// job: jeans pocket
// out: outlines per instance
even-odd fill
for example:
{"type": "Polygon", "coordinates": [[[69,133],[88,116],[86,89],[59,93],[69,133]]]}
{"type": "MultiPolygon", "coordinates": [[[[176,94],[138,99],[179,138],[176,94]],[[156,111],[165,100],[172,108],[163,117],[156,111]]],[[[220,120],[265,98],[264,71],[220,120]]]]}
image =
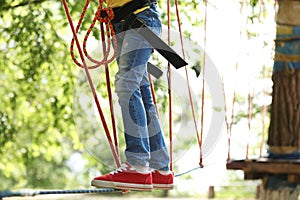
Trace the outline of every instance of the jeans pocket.
{"type": "Polygon", "coordinates": [[[155,34],[160,35],[161,33],[161,29],[162,27],[160,19],[160,16],[158,12],[151,8],[149,8],[137,14],[137,17],[144,22],[146,26],[150,28],[155,34]]]}

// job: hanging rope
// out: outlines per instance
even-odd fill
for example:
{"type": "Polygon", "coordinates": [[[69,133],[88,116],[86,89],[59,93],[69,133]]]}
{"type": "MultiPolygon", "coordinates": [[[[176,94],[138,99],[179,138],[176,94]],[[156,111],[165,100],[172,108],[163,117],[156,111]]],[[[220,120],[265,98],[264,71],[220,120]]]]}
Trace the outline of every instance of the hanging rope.
{"type": "Polygon", "coordinates": [[[148,77],[150,85],[151,92],[154,105],[155,105],[157,115],[159,118],[159,114],[157,104],[155,93],[153,82],[151,77],[150,73],[148,73],[148,77]]]}
{"type": "MultiPolygon", "coordinates": [[[[195,130],[200,152],[200,158],[199,165],[202,166],[203,166],[202,159],[202,136],[200,136],[197,125],[197,123],[194,106],[193,100],[191,92],[189,76],[187,67],[185,65],[185,73],[187,82],[187,86],[188,90],[189,98],[192,114],[195,130]]],[[[185,54],[184,48],[183,37],[181,26],[181,21],[179,11],[179,5],[178,0],[175,0],[175,4],[177,20],[178,28],[180,36],[181,48],[182,53],[184,61],[186,59],[185,54]]],[[[203,116],[203,113],[202,114],[203,116]]]]}
{"type": "MultiPolygon", "coordinates": [[[[246,159],[249,159],[250,138],[251,136],[251,124],[253,116],[253,108],[254,110],[253,103],[253,93],[252,96],[250,91],[248,94],[248,136],[246,148],[246,159]]],[[[262,135],[260,143],[259,153],[259,157],[262,157],[263,146],[265,141],[264,142],[265,122],[265,118],[267,111],[267,106],[265,101],[262,106],[262,111],[261,109],[262,115],[262,117],[261,121],[262,125],[262,135]]],[[[265,5],[264,0],[260,0],[259,3],[260,3],[258,19],[260,23],[263,23],[264,11],[264,9],[265,5]]],[[[262,96],[263,100],[266,100],[267,96],[267,94],[265,86],[263,86],[262,96]]],[[[283,59],[282,54],[275,54],[275,56],[274,60],[279,59],[283,59]]],[[[263,78],[262,76],[263,81],[266,77],[265,76],[265,72],[266,68],[264,64],[263,66],[262,73],[263,78]]],[[[293,59],[296,59],[296,57],[293,57],[293,59]]],[[[299,56],[298,59],[300,58],[299,56]]]]}
{"type": "Polygon", "coordinates": [[[203,76],[202,83],[202,90],[201,107],[201,119],[200,124],[201,122],[200,136],[201,140],[199,142],[200,150],[200,166],[203,166],[203,162],[202,147],[203,130],[204,128],[204,115],[205,97],[205,77],[206,59],[206,38],[207,40],[206,36],[207,20],[207,1],[204,1],[205,5],[205,9],[204,26],[204,36],[203,53],[203,68],[202,72],[203,76]]]}
{"type": "MultiPolygon", "coordinates": [[[[117,167],[120,167],[120,160],[116,148],[113,143],[112,140],[103,112],[100,104],[98,98],[89,70],[90,68],[94,68],[96,66],[100,66],[100,64],[108,64],[110,60],[111,59],[107,60],[107,58],[105,55],[102,61],[93,66],[87,66],[82,48],[81,47],[77,35],[80,25],[82,22],[85,13],[89,3],[89,0],[87,0],[85,6],[78,24],[75,30],[71,16],[68,7],[66,0],[62,0],[65,12],[73,34],[73,38],[72,40],[73,42],[73,39],[76,44],[82,63],[81,65],[75,58],[73,59],[76,64],[81,67],[84,68],[91,90],[94,98],[95,103],[97,107],[102,124],[113,155],[114,159],[116,163],[117,167]]],[[[100,4],[97,11],[96,14],[97,17],[101,15],[97,14],[97,12],[101,14],[102,5],[103,1],[101,0],[100,0],[100,4]]],[[[71,52],[72,58],[74,54],[72,50],[71,52]]],[[[91,31],[91,27],[95,26],[94,25],[90,27],[89,31],[91,31]]],[[[105,53],[104,51],[104,54],[108,54],[107,52],[105,53]]],[[[73,49],[73,46],[70,48],[73,49]]]]}
{"type": "MultiPolygon", "coordinates": [[[[110,84],[108,64],[113,61],[116,55],[116,49],[115,47],[113,55],[109,58],[110,53],[111,41],[113,41],[116,48],[117,47],[115,33],[111,21],[114,16],[112,9],[107,8],[103,8],[103,0],[99,0],[99,5],[92,22],[84,38],[82,51],[79,45],[77,34],[79,31],[90,2],[90,0],[86,0],[80,19],[75,30],[72,24],[72,20],[67,10],[67,5],[65,0],[62,0],[68,17],[69,22],[72,28],[73,36],[70,48],[72,59],[76,65],[85,69],[94,97],[106,134],[108,140],[117,165],[120,166],[120,161],[115,121],[110,84]],[[97,98],[96,92],[89,74],[88,70],[96,68],[102,65],[105,65],[106,78],[110,107],[112,123],[113,126],[114,146],[100,105],[100,104],[97,98]],[[87,42],[90,34],[95,26],[95,25],[98,20],[100,23],[101,38],[103,50],[103,57],[100,61],[93,58],[87,53],[87,42]],[[82,63],[79,62],[76,57],[74,51],[74,44],[76,43],[82,63]],[[83,52],[86,58],[95,65],[87,66],[83,56],[83,52]],[[107,17],[103,18],[101,16],[101,12],[106,12],[107,17]],[[107,40],[105,40],[104,31],[106,34],[107,40]],[[105,31],[104,30],[103,24],[105,24],[105,31]]],[[[202,160],[202,142],[204,103],[204,81],[203,79],[202,100],[201,129],[201,133],[199,134],[197,126],[195,112],[191,92],[188,73],[186,68],[186,73],[189,96],[196,133],[200,151],[200,160],[199,165],[203,167],[202,160]]],[[[172,138],[173,138],[172,127],[172,95],[171,90],[172,86],[171,77],[171,70],[170,63],[168,63],[168,71],[169,115],[170,148],[170,167],[172,171],[173,154],[172,156],[173,149],[172,138]]],[[[183,57],[185,58],[181,25],[178,6],[178,0],[175,0],[177,20],[180,34],[180,38],[183,57]]],[[[170,46],[170,0],[168,0],[168,43],[170,46]]],[[[151,90],[155,105],[156,103],[151,77],[149,75],[149,79],[151,86],[151,90]]],[[[206,20],[207,14],[205,14],[205,30],[206,28],[206,20]]],[[[204,66],[205,64],[205,57],[204,59],[204,66]]]]}
{"type": "Polygon", "coordinates": [[[248,94],[248,118],[247,122],[248,126],[248,135],[246,147],[246,158],[248,161],[249,157],[249,153],[250,143],[251,129],[251,125],[253,114],[253,94],[252,96],[250,91],[248,94]]]}
{"type": "MultiPolygon", "coordinates": [[[[222,84],[224,89],[224,100],[225,104],[224,106],[225,116],[225,120],[227,132],[228,148],[227,161],[228,163],[231,159],[231,140],[232,132],[233,122],[235,115],[234,111],[235,113],[236,95],[237,97],[236,91],[233,91],[233,95],[231,103],[231,113],[230,118],[229,120],[227,115],[228,111],[228,108],[227,110],[226,102],[225,87],[224,80],[222,80],[222,84]]],[[[241,1],[240,12],[240,16],[243,16],[244,7],[246,2],[244,0],[241,1]]],[[[241,40],[243,32],[242,25],[242,21],[240,24],[239,40],[241,40]]],[[[236,61],[235,66],[235,70],[236,72],[239,66],[239,62],[238,59],[236,61]]],[[[239,57],[239,53],[238,52],[237,59],[238,57],[239,57]]],[[[239,52],[241,51],[237,51],[239,52]]]]}
{"type": "MultiPolygon", "coordinates": [[[[265,136],[265,130],[266,126],[265,122],[265,118],[267,114],[267,107],[266,102],[264,102],[262,106],[262,116],[261,121],[262,125],[261,138],[259,155],[260,159],[262,157],[262,153],[265,141],[264,134],[265,136]]],[[[263,92],[263,97],[264,101],[266,101],[267,96],[267,92],[265,86],[263,88],[262,94],[263,92]]],[[[265,64],[263,67],[263,72],[262,70],[263,78],[262,76],[263,80],[266,78],[265,72],[266,70],[265,64]]]]}
{"type": "MultiPolygon", "coordinates": [[[[230,121],[227,116],[228,110],[226,104],[226,99],[225,90],[224,92],[224,99],[225,103],[224,105],[225,117],[225,121],[227,133],[228,146],[227,161],[228,163],[231,159],[231,154],[230,156],[231,150],[231,141],[232,131],[234,115],[236,98],[236,94],[235,90],[233,93],[233,97],[231,103],[231,110],[230,121]]],[[[223,89],[224,87],[224,81],[222,81],[223,89]]]]}
{"type": "MultiPolygon", "coordinates": [[[[110,111],[111,119],[112,123],[113,135],[114,143],[115,147],[119,162],[121,162],[119,150],[118,140],[116,126],[116,122],[114,114],[114,110],[112,96],[111,84],[110,78],[110,74],[108,64],[108,62],[105,62],[105,67],[106,83],[108,95],[110,111]]],[[[103,23],[100,23],[101,40],[102,42],[103,52],[107,51],[106,50],[105,38],[104,31],[103,23]]],[[[110,45],[109,43],[108,45],[110,45]]]]}
{"type": "MultiPolygon", "coordinates": [[[[114,60],[117,54],[117,43],[114,29],[112,24],[111,21],[114,17],[114,16],[113,12],[111,8],[103,8],[103,0],[99,0],[99,5],[96,12],[95,13],[93,20],[85,36],[83,42],[83,50],[84,54],[88,59],[89,60],[95,64],[96,65],[88,66],[88,69],[93,69],[98,67],[102,65],[108,64],[114,60]],[[105,24],[106,29],[107,39],[102,41],[104,47],[105,45],[106,47],[103,51],[104,56],[103,56],[102,60],[98,61],[90,56],[87,51],[87,42],[90,35],[97,21],[99,21],[101,25],[105,24]],[[110,52],[111,48],[111,40],[113,41],[114,45],[114,50],[113,55],[109,58],[108,59],[110,52]],[[106,12],[107,16],[103,18],[102,16],[101,18],[101,12],[106,12]],[[106,41],[107,43],[108,44],[104,45],[106,41]]],[[[90,2],[90,0],[86,0],[86,2],[81,15],[78,23],[75,30],[76,34],[79,32],[81,26],[88,7],[90,2]]],[[[77,66],[82,67],[84,66],[77,60],[77,59],[74,53],[74,46],[75,38],[74,35],[71,41],[70,50],[72,58],[72,59],[77,66]]],[[[100,33],[104,33],[103,29],[100,33]]]]}
{"type": "MultiPolygon", "coordinates": [[[[172,121],[172,92],[171,87],[172,89],[172,84],[171,77],[172,79],[171,68],[169,61],[168,64],[168,70],[167,74],[168,78],[168,86],[169,104],[169,131],[170,149],[170,169],[172,172],[173,168],[173,135],[172,130],[173,126],[172,121]]],[[[171,43],[170,32],[171,28],[170,26],[171,22],[170,11],[170,0],[167,0],[167,17],[168,23],[167,21],[168,31],[168,44],[170,47],[171,43]]]]}

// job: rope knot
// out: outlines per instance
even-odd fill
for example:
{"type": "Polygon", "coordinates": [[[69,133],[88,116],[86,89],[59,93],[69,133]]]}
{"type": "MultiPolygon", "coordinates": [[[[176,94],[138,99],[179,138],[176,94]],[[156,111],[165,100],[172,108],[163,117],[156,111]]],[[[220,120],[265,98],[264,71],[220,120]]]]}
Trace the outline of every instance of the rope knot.
{"type": "MultiPolygon", "coordinates": [[[[114,30],[113,25],[111,21],[115,16],[112,8],[108,7],[109,8],[103,8],[103,0],[100,0],[100,3],[96,11],[92,22],[84,38],[82,46],[84,55],[94,64],[91,66],[87,66],[88,69],[93,69],[98,67],[101,65],[106,65],[112,62],[116,58],[117,52],[117,43],[114,30]],[[100,60],[97,60],[93,58],[88,54],[87,49],[87,42],[90,34],[93,30],[97,21],[101,22],[100,23],[100,27],[101,39],[103,46],[104,57],[100,60]],[[111,44],[113,41],[113,55],[110,54],[111,48],[111,44]]],[[[75,37],[73,37],[71,43],[70,50],[72,59],[76,65],[83,68],[83,64],[79,62],[75,56],[74,49],[75,37]]],[[[76,34],[78,33],[90,1],[91,0],[86,0],[86,3],[84,7],[78,23],[76,29],[76,34]]]]}
{"type": "Polygon", "coordinates": [[[102,23],[110,23],[111,21],[115,16],[112,8],[102,8],[99,13],[99,11],[96,12],[96,16],[97,20],[101,22],[102,23]]]}

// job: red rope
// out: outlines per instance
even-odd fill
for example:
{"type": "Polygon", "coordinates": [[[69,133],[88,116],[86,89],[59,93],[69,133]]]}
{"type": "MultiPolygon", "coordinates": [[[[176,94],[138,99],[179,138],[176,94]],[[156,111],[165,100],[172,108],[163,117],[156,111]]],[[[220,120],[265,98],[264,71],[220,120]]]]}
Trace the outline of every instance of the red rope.
{"type": "MultiPolygon", "coordinates": [[[[112,142],[112,138],[111,138],[107,124],[102,110],[99,102],[95,88],[93,84],[93,82],[89,72],[89,68],[86,63],[82,48],[81,48],[77,34],[78,30],[76,31],[74,27],[72,19],[70,15],[70,14],[66,0],[62,0],[62,1],[66,15],[68,19],[73,35],[82,63],[82,67],[83,67],[87,76],[88,81],[93,94],[94,100],[96,104],[100,117],[102,123],[112,152],[114,159],[116,163],[117,167],[120,167],[120,162],[118,159],[118,154],[112,142]]],[[[86,1],[89,2],[89,0],[86,1]]]]}
{"type": "MultiPolygon", "coordinates": [[[[111,62],[115,59],[117,52],[117,43],[114,30],[111,21],[114,17],[114,14],[111,8],[103,8],[103,0],[99,0],[99,5],[96,12],[95,13],[93,20],[85,36],[83,42],[83,50],[84,54],[90,61],[94,63],[94,65],[90,66],[88,66],[88,69],[93,69],[111,62]],[[103,40],[107,43],[102,60],[99,61],[93,58],[88,54],[87,49],[87,42],[90,35],[97,21],[106,25],[106,28],[107,40],[103,40]],[[109,56],[111,48],[111,40],[113,41],[114,45],[114,51],[113,55],[109,58],[109,56]],[[106,18],[101,17],[101,12],[106,12],[107,16],[106,18]]],[[[86,0],[86,2],[82,12],[78,23],[75,30],[76,34],[78,33],[84,17],[88,8],[90,1],[91,0],[86,0]]],[[[71,41],[70,50],[72,59],[77,66],[82,67],[84,67],[83,66],[77,59],[74,53],[74,35],[71,41]]]]}
{"type": "Polygon", "coordinates": [[[248,126],[248,134],[246,146],[246,158],[248,161],[249,157],[249,153],[250,143],[251,130],[251,126],[253,111],[253,99],[249,90],[248,97],[248,124],[247,122],[248,126]]]}
{"type": "Polygon", "coordinates": [[[201,140],[199,141],[200,153],[200,160],[199,165],[203,167],[203,163],[202,146],[202,142],[204,126],[204,115],[205,97],[205,77],[206,59],[206,50],[205,52],[206,46],[206,37],[207,19],[207,1],[205,1],[205,10],[204,27],[204,36],[203,53],[203,68],[202,75],[203,73],[202,86],[202,90],[201,107],[201,123],[200,136],[201,140]]]}
{"type": "MultiPolygon", "coordinates": [[[[199,164],[201,167],[203,166],[202,161],[202,153],[201,155],[202,149],[202,136],[200,136],[197,125],[194,106],[191,91],[189,78],[188,71],[187,67],[185,65],[185,73],[187,81],[188,92],[189,94],[189,99],[192,112],[192,114],[195,130],[200,152],[200,159],[199,164]]],[[[176,13],[178,25],[179,33],[180,33],[181,51],[182,51],[183,59],[185,59],[185,54],[183,40],[183,36],[181,27],[181,23],[179,11],[178,0],[175,0],[176,13]]],[[[203,116],[203,113],[202,114],[203,116]]]]}
{"type": "MultiPolygon", "coordinates": [[[[225,91],[224,92],[224,100],[225,104],[224,108],[225,114],[225,121],[227,130],[227,134],[228,138],[227,137],[228,143],[227,162],[230,162],[231,158],[231,141],[232,133],[233,121],[235,117],[235,106],[237,99],[237,95],[235,90],[233,93],[233,95],[231,103],[231,114],[230,119],[228,119],[227,114],[226,98],[225,91]]],[[[243,16],[243,12],[246,1],[244,0],[241,1],[240,10],[240,15],[243,16]]],[[[242,24],[240,24],[239,40],[242,36],[242,24]]],[[[239,63],[238,58],[235,64],[235,69],[237,72],[238,66],[239,68],[239,63]]],[[[224,81],[222,82],[223,86],[223,90],[225,89],[224,85],[224,81]]]]}
{"type": "MultiPolygon", "coordinates": [[[[224,107],[225,115],[225,120],[227,132],[228,139],[228,148],[227,157],[227,161],[228,163],[231,159],[231,140],[232,132],[233,122],[235,115],[235,109],[236,97],[236,93],[234,90],[231,104],[231,112],[230,119],[228,119],[227,114],[227,110],[226,101],[225,90],[224,93],[224,99],[225,103],[224,107]]],[[[224,87],[224,80],[223,82],[223,89],[224,87]]]]}
{"type": "MultiPolygon", "coordinates": [[[[267,106],[265,101],[262,106],[262,117],[261,121],[262,123],[261,140],[260,145],[260,149],[259,153],[260,151],[259,157],[262,157],[262,153],[265,140],[264,137],[266,125],[265,120],[265,118],[267,114],[267,106]]],[[[267,94],[267,90],[265,84],[262,92],[263,96],[263,98],[266,102],[267,94]]],[[[265,80],[266,76],[265,74],[266,68],[267,67],[263,66],[263,75],[262,79],[265,80]]]]}
{"type": "MultiPolygon", "coordinates": [[[[119,162],[121,162],[119,150],[118,140],[116,128],[116,122],[114,114],[114,110],[112,98],[111,84],[110,78],[110,74],[108,64],[109,63],[105,62],[105,67],[106,83],[108,95],[109,102],[110,108],[111,121],[112,121],[113,136],[115,148],[118,158],[119,162]]],[[[106,48],[104,31],[103,22],[101,22],[100,25],[101,38],[103,50],[103,52],[106,52],[106,48]]],[[[109,52],[109,49],[108,50],[109,52]]]]}
{"type": "Polygon", "coordinates": [[[156,109],[157,115],[159,118],[159,114],[156,100],[155,92],[153,82],[150,74],[148,72],[148,77],[150,85],[151,92],[153,101],[154,104],[156,109]]]}
{"type": "MultiPolygon", "coordinates": [[[[173,139],[172,127],[173,129],[172,122],[172,93],[171,89],[172,85],[171,78],[171,67],[169,61],[168,63],[168,74],[167,72],[168,78],[168,86],[169,104],[169,131],[170,149],[170,169],[172,172],[173,168],[173,141],[172,143],[173,139]]],[[[167,7],[168,25],[168,45],[172,44],[171,43],[170,38],[170,23],[171,19],[170,14],[170,0],[167,0],[167,7]]]]}

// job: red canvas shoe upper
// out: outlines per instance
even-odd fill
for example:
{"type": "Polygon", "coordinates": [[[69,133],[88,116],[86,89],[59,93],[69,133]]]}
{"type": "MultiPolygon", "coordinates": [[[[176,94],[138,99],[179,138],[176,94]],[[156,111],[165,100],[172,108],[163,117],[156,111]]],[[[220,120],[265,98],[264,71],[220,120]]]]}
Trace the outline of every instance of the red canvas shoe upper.
{"type": "Polygon", "coordinates": [[[174,177],[173,173],[172,173],[165,175],[160,173],[159,171],[155,170],[152,173],[152,175],[153,187],[157,189],[164,189],[168,190],[169,189],[173,189],[173,182],[174,177]]]}
{"type": "Polygon", "coordinates": [[[130,166],[130,164],[126,162],[127,163],[122,164],[120,168],[115,171],[112,172],[101,176],[96,177],[92,180],[98,181],[102,181],[117,182],[124,183],[141,184],[152,185],[152,177],[150,172],[145,174],[140,173],[130,166]]]}

